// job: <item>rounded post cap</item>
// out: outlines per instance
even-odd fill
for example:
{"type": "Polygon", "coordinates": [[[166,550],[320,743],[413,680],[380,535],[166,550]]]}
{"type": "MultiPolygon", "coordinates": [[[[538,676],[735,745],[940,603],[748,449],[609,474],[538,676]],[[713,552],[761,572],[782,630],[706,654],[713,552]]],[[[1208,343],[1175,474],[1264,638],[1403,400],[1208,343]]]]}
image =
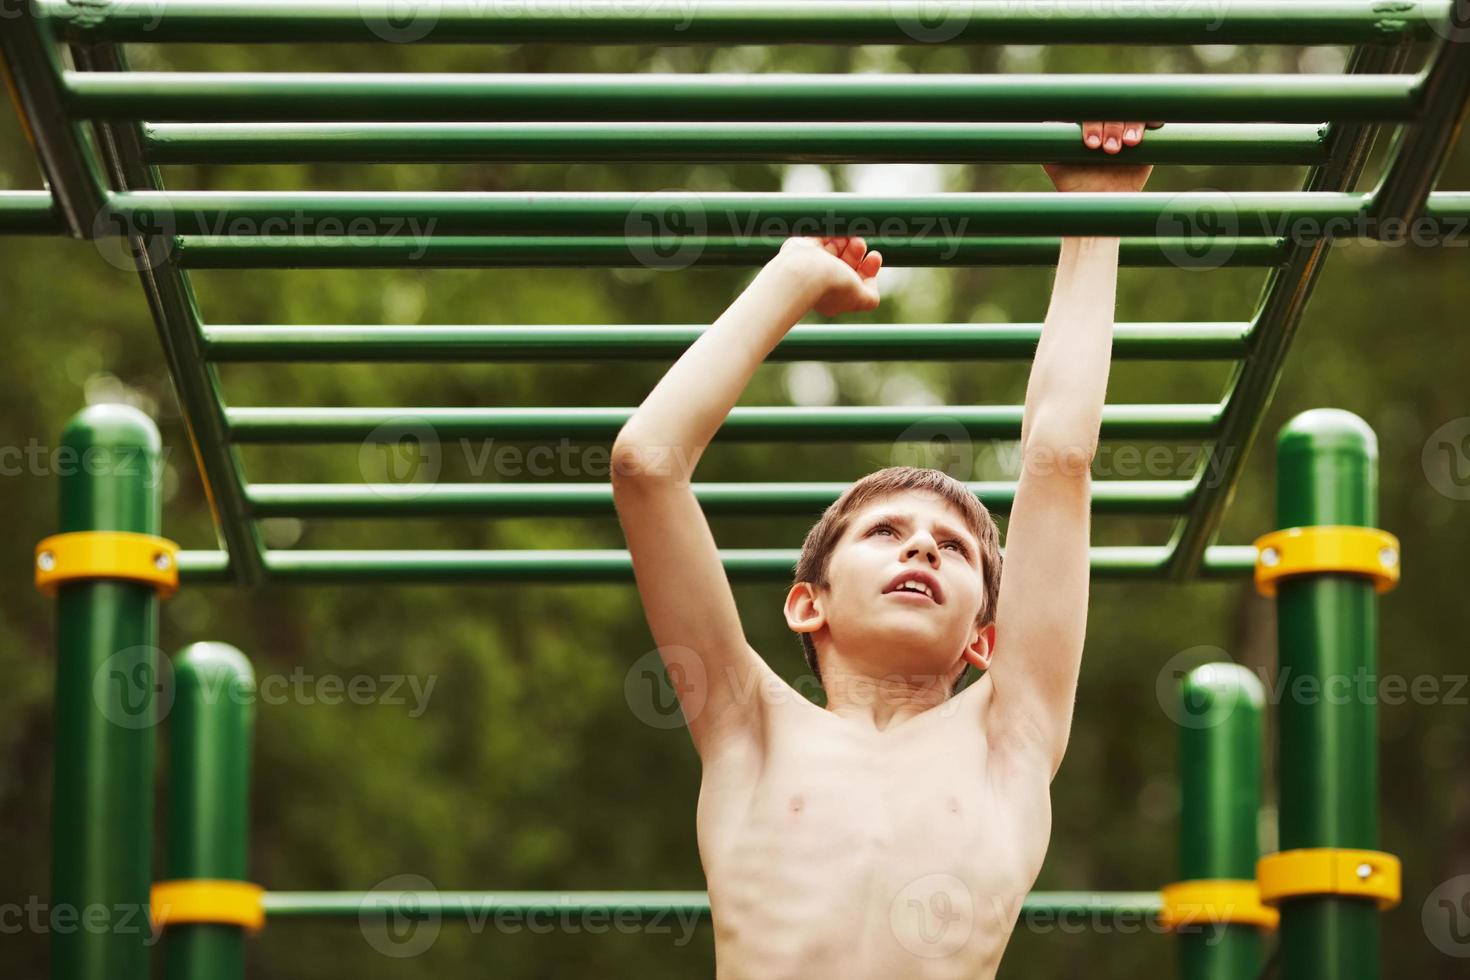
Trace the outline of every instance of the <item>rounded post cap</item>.
{"type": "Polygon", "coordinates": [[[197,642],[184,647],[176,656],[173,665],[176,677],[181,680],[187,677],[199,679],[232,680],[246,688],[253,688],[255,679],[253,668],[248,658],[234,646],[219,642],[197,642]]]}
{"type": "Polygon", "coordinates": [[[75,414],[65,426],[62,436],[62,444],[82,451],[93,447],[109,449],[140,448],[156,456],[161,451],[162,445],[160,433],[154,421],[139,409],[123,404],[98,404],[88,406],[75,414]]]}
{"type": "Polygon", "coordinates": [[[1224,705],[1232,708],[1240,704],[1247,704],[1259,710],[1265,707],[1265,690],[1260,678],[1246,666],[1229,662],[1213,662],[1201,665],[1190,671],[1182,680],[1182,693],[1188,703],[1199,706],[1202,711],[1213,705],[1224,705]]]}
{"type": "Polygon", "coordinates": [[[1309,410],[1294,417],[1281,430],[1277,443],[1278,456],[1305,454],[1319,455],[1333,453],[1341,453],[1376,460],[1378,450],[1376,435],[1371,427],[1358,415],[1341,409],[1323,408],[1309,410]]]}

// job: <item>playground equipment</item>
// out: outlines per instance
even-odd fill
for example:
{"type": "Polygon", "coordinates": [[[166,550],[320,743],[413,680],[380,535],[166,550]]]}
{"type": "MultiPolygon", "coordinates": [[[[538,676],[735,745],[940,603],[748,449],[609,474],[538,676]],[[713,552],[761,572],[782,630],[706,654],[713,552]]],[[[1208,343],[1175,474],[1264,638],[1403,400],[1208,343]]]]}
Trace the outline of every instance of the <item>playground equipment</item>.
{"type": "MultiPolygon", "coordinates": [[[[157,491],[122,462],[159,451],[152,423],[124,409],[89,408],[67,429],[66,444],[116,463],[62,481],[62,533],[37,547],[37,582],[58,596],[55,903],[144,906],[153,892],[171,978],[240,976],[241,934],[276,916],[359,915],[369,902],[463,916],[503,907],[708,911],[702,893],[278,894],[247,884],[244,816],[249,715],[192,696],[206,682],[250,686],[249,663],[225,647],[192,646],[178,658],[167,883],[149,882],[153,740],[150,718],[159,597],[182,584],[279,581],[632,581],[625,551],[327,551],[266,548],[256,522],[270,516],[611,515],[611,488],[587,484],[384,486],[249,483],[236,446],[397,441],[403,415],[437,435],[610,440],[632,409],[246,408],[226,403],[215,369],[222,362],[660,359],[678,355],[701,328],[681,325],[292,326],[204,323],[193,298],[190,268],[760,265],[781,241],[723,231],[822,216],[839,235],[859,222],[965,220],[987,234],[956,238],[868,236],[892,265],[1048,265],[1063,234],[1122,234],[1125,264],[1263,267],[1268,274],[1248,323],[1119,323],[1118,358],[1236,360],[1228,391],[1217,404],[1108,406],[1103,438],[1211,441],[1193,480],[1100,482],[1096,510],[1177,518],[1167,544],[1093,549],[1094,574],[1179,579],[1250,574],[1279,603],[1281,664],[1320,683],[1374,672],[1374,594],[1398,579],[1397,542],[1374,527],[1374,437],[1346,413],[1310,412],[1287,427],[1279,444],[1280,530],[1253,545],[1215,544],[1221,520],[1334,233],[1401,239],[1407,229],[1449,236],[1470,218],[1470,194],[1434,190],[1470,95],[1470,53],[1457,9],[1442,0],[1239,0],[1219,15],[1185,2],[1114,11],[1066,3],[950,3],[942,20],[910,0],[707,1],[673,13],[658,4],[530,2],[501,17],[467,0],[442,0],[430,23],[373,0],[40,2],[0,21],[6,75],[49,189],[0,193],[0,233],[125,237],[133,249],[221,536],[219,551],[181,551],[161,536],[157,491]],[[1057,117],[1168,119],[1127,161],[1311,166],[1300,192],[1094,195],[965,194],[892,198],[742,194],[358,194],[165,191],[156,164],[190,162],[541,160],[1099,161],[1057,117]],[[691,43],[1275,43],[1355,45],[1343,76],[707,76],[206,74],[131,72],[121,44],[139,42],[691,43]],[[1399,125],[1379,186],[1354,192],[1380,124],[1399,125]],[[139,696],[101,713],[92,683],[116,677],[139,696]],[[697,214],[703,230],[668,233],[669,213],[697,214]],[[284,241],[263,232],[301,220],[314,234],[284,241]],[[1421,72],[1402,72],[1417,44],[1433,48],[1421,72]],[[413,241],[400,229],[433,219],[434,236],[413,241]]],[[[1377,850],[1375,714],[1371,703],[1282,703],[1280,853],[1258,860],[1260,693],[1248,674],[1213,664],[1185,679],[1183,713],[1220,722],[1185,725],[1182,881],[1152,893],[1032,895],[1030,912],[1101,911],[1155,915],[1179,933],[1187,978],[1254,978],[1278,914],[1283,977],[1334,980],[1377,976],[1377,907],[1397,900],[1398,862],[1377,850]]],[[[1040,325],[797,326],[775,352],[776,359],[1027,358],[1040,325]]],[[[932,408],[736,409],[720,439],[920,439],[932,408]]],[[[68,980],[139,980],[149,967],[143,936],[119,931],[54,935],[54,976],[68,980]]],[[[696,484],[710,513],[813,513],[838,496],[841,483],[696,484]]],[[[970,437],[1016,437],[1019,406],[953,406],[942,414],[970,437]]],[[[787,579],[795,551],[732,548],[721,553],[732,579],[787,579]]],[[[1004,513],[1015,485],[975,482],[974,490],[1004,513]]]]}

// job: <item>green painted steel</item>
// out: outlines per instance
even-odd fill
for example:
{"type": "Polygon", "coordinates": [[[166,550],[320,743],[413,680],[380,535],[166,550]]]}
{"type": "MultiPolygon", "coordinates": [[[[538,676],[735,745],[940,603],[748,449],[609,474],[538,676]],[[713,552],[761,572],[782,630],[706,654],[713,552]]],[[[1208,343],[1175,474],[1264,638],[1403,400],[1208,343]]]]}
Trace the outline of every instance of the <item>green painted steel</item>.
{"type": "MultiPolygon", "coordinates": [[[[634,580],[630,558],[625,550],[384,550],[313,550],[269,550],[263,555],[268,581],[336,583],[389,582],[408,584],[497,581],[521,584],[630,583],[634,580]]],[[[1127,547],[1095,547],[1089,552],[1094,576],[1106,579],[1155,579],[1168,567],[1170,548],[1163,546],[1131,546],[1127,547]]],[[[734,580],[757,582],[789,582],[799,554],[798,549],[721,549],[720,558],[728,576],[734,580]]],[[[1249,575],[1254,567],[1255,549],[1250,546],[1213,546],[1207,553],[1201,576],[1207,579],[1236,580],[1249,575]]],[[[178,562],[185,582],[217,585],[231,580],[227,555],[216,551],[181,552],[178,562]]]]}
{"type": "Polygon", "coordinates": [[[64,225],[60,212],[55,208],[49,191],[2,191],[0,195],[0,235],[54,235],[63,233],[64,225]]]}
{"type": "MultiPolygon", "coordinates": [[[[583,483],[497,483],[251,484],[247,489],[253,517],[396,517],[462,515],[506,517],[517,516],[615,516],[611,483],[602,480],[583,483]]],[[[817,517],[848,487],[847,483],[694,483],[690,487],[705,512],[712,515],[801,515],[817,517]]],[[[1092,499],[1095,513],[1148,515],[1181,513],[1194,492],[1196,483],[1186,481],[1102,481],[1094,484],[1092,499]]],[[[1009,482],[971,482],[966,485],[994,513],[1009,514],[1017,485],[1009,482]]]]}
{"type": "Polygon", "coordinates": [[[1440,42],[1425,73],[1424,90],[1425,111],[1419,125],[1403,128],[1398,132],[1380,183],[1375,190],[1370,215],[1376,221],[1377,237],[1389,240],[1403,240],[1409,223],[1418,221],[1449,156],[1457,142],[1470,100],[1470,29],[1463,14],[1457,14],[1456,30],[1440,42]]]}
{"type": "MultiPolygon", "coordinates": [[[[106,910],[106,928],[55,928],[49,934],[53,980],[147,980],[151,941],[147,910],[152,873],[154,747],[159,675],[157,591],[145,584],[96,578],[63,584],[57,598],[56,738],[52,827],[52,912],[75,923],[94,923],[97,908],[106,910]]],[[[61,452],[74,462],[59,472],[61,532],[119,531],[158,534],[161,520],[161,440],[155,424],[136,409],[120,406],[92,406],[75,415],[62,434],[61,452]]]]}
{"type": "MultiPolygon", "coordinates": [[[[485,921],[490,916],[536,916],[608,914],[642,919],[669,916],[707,922],[711,911],[706,891],[598,891],[576,892],[532,891],[496,891],[492,892],[384,889],[366,892],[266,892],[263,902],[269,919],[304,918],[358,918],[365,915],[395,913],[449,920],[485,921]]],[[[1074,913],[1156,915],[1162,905],[1158,892],[1032,892],[1022,900],[1021,913],[1034,915],[1074,913]]]]}
{"type": "MultiPolygon", "coordinates": [[[[193,453],[220,537],[233,558],[232,565],[238,581],[246,585],[263,577],[260,553],[264,547],[258,527],[246,517],[243,468],[236,452],[228,444],[217,371],[203,356],[198,306],[191,284],[172,256],[169,237],[137,228],[130,229],[139,254],[138,273],[182,412],[193,453]]],[[[106,138],[101,141],[106,168],[115,186],[156,190],[162,187],[158,171],[142,162],[137,127],[129,124],[100,124],[106,138]]],[[[127,72],[128,65],[121,51],[107,44],[73,49],[72,58],[80,67],[102,71],[127,72]]]]}
{"type": "MultiPolygon", "coordinates": [[[[1230,663],[1210,663],[1194,669],[1182,680],[1180,692],[1180,881],[1208,879],[1254,880],[1259,854],[1258,823],[1262,799],[1264,689],[1259,679],[1246,667],[1230,663]]],[[[1217,923],[1180,931],[1180,980],[1257,980],[1265,961],[1265,938],[1260,927],[1217,923]]]]}
{"type": "MultiPolygon", "coordinates": [[[[778,253],[784,237],[710,237],[669,234],[658,237],[557,238],[552,236],[477,238],[452,237],[363,239],[320,237],[305,239],[245,239],[184,236],[172,241],[172,260],[185,269],[348,268],[556,268],[631,267],[676,271],[698,266],[761,267],[778,253]]],[[[1056,267],[1060,239],[988,237],[896,239],[879,236],[867,239],[871,248],[880,249],[888,267],[1001,266],[1056,267]]],[[[1216,242],[1191,236],[1122,240],[1119,257],[1121,265],[1194,269],[1215,267],[1272,267],[1285,262],[1290,252],[1286,238],[1242,238],[1216,242]]]]}
{"type": "MultiPolygon", "coordinates": [[[[1377,849],[1376,604],[1374,585],[1365,578],[1338,573],[1291,577],[1278,583],[1279,681],[1284,685],[1279,710],[1280,849],[1333,847],[1377,849]]],[[[1377,520],[1377,439],[1364,421],[1345,411],[1322,409],[1300,414],[1283,429],[1277,444],[1279,527],[1345,525],[1374,527],[1377,520]]],[[[1282,904],[1280,942],[1283,980],[1371,980],[1379,975],[1379,912],[1371,900],[1324,896],[1293,899],[1282,904]]]]}
{"type": "Polygon", "coordinates": [[[160,122],[243,121],[644,121],[653,114],[663,121],[874,121],[1037,122],[1061,116],[1086,119],[1131,117],[1198,122],[1320,122],[1324,119],[1411,121],[1420,112],[1422,78],[1407,75],[1205,74],[1014,74],[761,75],[679,74],[453,74],[180,72],[68,72],[64,73],[68,108],[75,118],[127,118],[160,122]]]}
{"type": "MultiPolygon", "coordinates": [[[[463,362],[675,360],[710,327],[706,325],[344,325],[338,326],[201,324],[206,359],[216,362],[463,362]]],[[[836,324],[797,324],[768,355],[767,361],[1031,359],[1040,337],[1041,323],[899,323],[866,325],[836,324]]],[[[1246,322],[1136,322],[1115,324],[1113,350],[1116,359],[1229,360],[1247,353],[1252,326],[1246,322]]]]}
{"type": "MultiPolygon", "coordinates": [[[[174,703],[169,719],[169,779],[165,879],[248,880],[249,778],[255,686],[250,662],[236,648],[220,643],[195,643],[182,650],[174,660],[174,703]]],[[[170,980],[243,980],[245,934],[240,927],[210,924],[178,924],[167,927],[163,941],[164,976],[170,980]]]]}
{"type": "MultiPolygon", "coordinates": [[[[1292,239],[1280,265],[1268,274],[1252,323],[1252,350],[1231,379],[1219,436],[1199,465],[1199,474],[1209,476],[1174,535],[1175,557],[1169,573],[1177,581],[1193,575],[1222,524],[1226,508],[1261,429],[1266,406],[1270,403],[1284,368],[1287,354],[1326,259],[1328,244],[1324,239],[1292,239]]],[[[1357,185],[1378,130],[1372,125],[1356,126],[1333,123],[1328,134],[1329,162],[1307,174],[1302,188],[1309,192],[1341,192],[1357,185]]],[[[1347,70],[1355,75],[1401,69],[1409,53],[1407,45],[1396,48],[1365,47],[1355,52],[1347,70]]]]}
{"type": "MultiPolygon", "coordinates": [[[[1154,236],[1162,232],[1208,227],[1212,235],[1200,234],[1195,250],[1203,250],[1217,236],[1314,238],[1329,232],[1346,240],[1363,234],[1356,224],[1371,202],[1369,194],[1320,192],[1055,193],[1023,192],[876,196],[845,194],[658,192],[464,192],[414,193],[138,191],[113,195],[108,208],[126,228],[153,222],[174,234],[284,238],[295,236],[405,237],[546,235],[585,238],[621,236],[645,230],[679,239],[689,236],[786,238],[792,235],[861,235],[943,245],[970,236],[1047,235],[1154,236]]],[[[1470,191],[1437,193],[1424,206],[1424,234],[1460,230],[1470,216],[1470,191]]]]}
{"type": "Polygon", "coordinates": [[[1154,0],[1146,5],[1094,9],[1061,0],[1031,0],[1023,5],[987,0],[954,0],[940,7],[923,0],[704,0],[692,4],[607,2],[603,0],[526,0],[489,6],[481,0],[438,0],[429,11],[413,17],[391,0],[294,0],[262,7],[260,3],[170,0],[165,6],[145,3],[82,7],[63,0],[42,0],[41,7],[70,41],[283,43],[288,42],[334,42],[678,44],[713,43],[929,44],[1210,43],[1327,44],[1387,43],[1402,37],[1423,37],[1448,14],[1445,0],[1403,0],[1390,4],[1360,0],[1306,4],[1284,0],[1231,0],[1227,13],[1189,0],[1154,0]]]}
{"type": "Polygon", "coordinates": [[[616,162],[654,161],[727,163],[732,161],[1029,163],[1054,162],[1261,165],[1315,165],[1326,160],[1322,126],[1302,124],[1168,124],[1123,155],[1102,158],[1081,144],[1075,123],[728,123],[701,125],[685,123],[258,123],[144,124],[146,159],[157,164],[333,162],[386,163],[587,161],[616,162]]]}
{"type": "MultiPolygon", "coordinates": [[[[237,443],[356,443],[418,437],[426,440],[463,438],[613,440],[635,409],[628,407],[563,408],[339,408],[228,407],[226,411],[231,439],[237,443]]],[[[938,434],[958,437],[1016,439],[1020,433],[1023,406],[970,406],[938,405],[923,407],[860,406],[833,408],[787,407],[738,407],[732,410],[714,438],[718,441],[836,440],[841,441],[930,441],[938,434]]],[[[1218,422],[1220,406],[1212,404],[1106,405],[1102,418],[1102,438],[1184,440],[1211,436],[1218,422]]]]}
{"type": "Polygon", "coordinates": [[[61,67],[48,24],[29,3],[19,3],[4,12],[4,29],[0,31],[0,72],[52,193],[63,231],[74,238],[91,238],[97,233],[96,220],[105,202],[107,190],[84,129],[68,118],[68,97],[61,80],[61,67]]]}

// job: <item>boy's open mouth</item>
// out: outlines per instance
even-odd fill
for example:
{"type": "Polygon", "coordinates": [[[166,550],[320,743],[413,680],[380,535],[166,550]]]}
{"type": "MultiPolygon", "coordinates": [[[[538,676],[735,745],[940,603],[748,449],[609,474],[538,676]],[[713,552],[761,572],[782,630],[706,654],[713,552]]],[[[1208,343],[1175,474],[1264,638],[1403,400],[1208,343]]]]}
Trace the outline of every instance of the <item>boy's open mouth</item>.
{"type": "Polygon", "coordinates": [[[927,601],[938,604],[943,600],[942,592],[937,578],[933,574],[921,569],[911,569],[898,574],[883,590],[884,595],[890,594],[927,601]]]}

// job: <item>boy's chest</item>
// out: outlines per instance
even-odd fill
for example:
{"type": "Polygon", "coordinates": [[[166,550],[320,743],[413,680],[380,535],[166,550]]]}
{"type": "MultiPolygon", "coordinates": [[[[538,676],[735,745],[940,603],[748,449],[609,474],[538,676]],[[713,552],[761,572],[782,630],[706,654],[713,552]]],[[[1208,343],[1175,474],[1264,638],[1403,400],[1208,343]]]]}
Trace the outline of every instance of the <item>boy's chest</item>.
{"type": "Polygon", "coordinates": [[[856,733],[816,724],[773,731],[764,757],[728,773],[706,770],[700,799],[699,843],[707,861],[775,859],[783,855],[814,865],[865,865],[871,871],[889,867],[896,875],[925,867],[944,868],[994,880],[1034,880],[1050,828],[1050,802],[1045,779],[998,782],[992,777],[984,739],[970,726],[938,724],[898,733],[856,733]]]}

